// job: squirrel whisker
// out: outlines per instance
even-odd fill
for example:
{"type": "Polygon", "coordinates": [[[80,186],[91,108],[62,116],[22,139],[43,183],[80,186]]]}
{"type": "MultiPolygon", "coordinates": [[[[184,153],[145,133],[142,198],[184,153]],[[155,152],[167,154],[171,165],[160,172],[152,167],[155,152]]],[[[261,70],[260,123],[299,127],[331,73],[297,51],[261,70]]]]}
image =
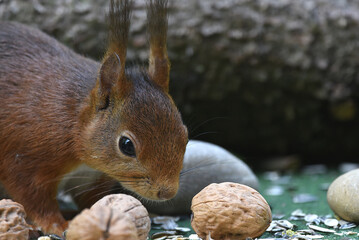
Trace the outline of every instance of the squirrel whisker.
{"type": "Polygon", "coordinates": [[[198,165],[194,167],[187,169],[183,171],[181,171],[180,176],[181,177],[183,177],[185,175],[201,168],[217,165],[228,164],[232,164],[232,163],[228,161],[229,162],[224,161],[222,162],[215,162],[198,165]]]}
{"type": "Polygon", "coordinates": [[[198,128],[199,128],[204,125],[210,122],[217,120],[228,120],[228,118],[224,117],[215,117],[205,120],[202,122],[193,127],[189,127],[189,128],[193,134],[198,128]]]}
{"type": "MultiPolygon", "coordinates": [[[[78,192],[74,195],[76,197],[83,194],[84,193],[92,190],[96,188],[99,188],[103,186],[106,186],[107,183],[112,182],[108,180],[109,181],[104,181],[100,183],[93,187],[82,190],[84,191],[78,192]]],[[[79,184],[71,188],[64,190],[62,193],[66,194],[72,192],[74,190],[88,186],[90,186],[94,183],[92,182],[86,182],[88,183],[79,184]]]]}
{"type": "Polygon", "coordinates": [[[193,137],[190,138],[192,139],[196,139],[201,136],[209,134],[219,134],[219,132],[211,131],[206,131],[208,132],[203,132],[198,134],[193,137]]]}

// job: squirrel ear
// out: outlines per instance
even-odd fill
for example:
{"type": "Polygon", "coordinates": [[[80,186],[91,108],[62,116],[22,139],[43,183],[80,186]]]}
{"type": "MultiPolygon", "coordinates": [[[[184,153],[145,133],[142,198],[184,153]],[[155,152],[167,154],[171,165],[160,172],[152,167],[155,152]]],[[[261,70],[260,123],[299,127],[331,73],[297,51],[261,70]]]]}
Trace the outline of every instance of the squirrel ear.
{"type": "Polygon", "coordinates": [[[100,72],[99,78],[100,88],[101,95],[106,96],[110,94],[112,88],[115,84],[120,79],[122,70],[121,69],[121,63],[120,59],[116,53],[113,53],[106,58],[101,67],[100,72]]]}
{"type": "Polygon", "coordinates": [[[120,94],[120,98],[128,89],[127,87],[129,83],[127,81],[125,75],[124,66],[121,62],[119,57],[116,53],[112,53],[107,56],[104,61],[100,69],[98,81],[98,93],[97,91],[99,101],[98,105],[98,109],[106,109],[110,102],[110,94],[120,94]]]}

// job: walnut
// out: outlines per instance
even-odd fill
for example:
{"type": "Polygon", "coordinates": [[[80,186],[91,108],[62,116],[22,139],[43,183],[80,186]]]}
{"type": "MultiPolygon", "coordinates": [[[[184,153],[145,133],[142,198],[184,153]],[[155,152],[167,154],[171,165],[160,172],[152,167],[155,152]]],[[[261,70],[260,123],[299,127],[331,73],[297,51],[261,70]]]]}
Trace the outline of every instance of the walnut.
{"type": "Polygon", "coordinates": [[[192,200],[192,207],[193,217],[191,221],[191,225],[200,238],[205,239],[238,240],[245,239],[249,237],[253,238],[261,236],[270,224],[271,220],[271,211],[269,206],[265,199],[255,190],[245,185],[228,182],[217,184],[211,184],[198,193],[192,200]]]}
{"type": "Polygon", "coordinates": [[[90,209],[102,209],[103,206],[107,206],[113,209],[114,211],[119,212],[127,213],[135,224],[137,229],[138,239],[141,240],[146,240],[151,226],[151,222],[146,209],[141,203],[140,201],[133,197],[125,194],[113,194],[104,197],[95,203],[90,209]]]}
{"type": "Polygon", "coordinates": [[[138,240],[137,234],[137,230],[134,222],[133,222],[128,214],[121,212],[115,211],[111,208],[107,206],[100,207],[102,208],[88,209],[84,210],[72,220],[67,231],[66,238],[68,240],[138,240]]]}
{"type": "Polygon", "coordinates": [[[26,214],[22,205],[18,203],[8,199],[4,199],[0,201],[0,239],[14,240],[21,239],[29,239],[29,232],[30,226],[26,223],[25,218],[26,218],[26,214]]]}

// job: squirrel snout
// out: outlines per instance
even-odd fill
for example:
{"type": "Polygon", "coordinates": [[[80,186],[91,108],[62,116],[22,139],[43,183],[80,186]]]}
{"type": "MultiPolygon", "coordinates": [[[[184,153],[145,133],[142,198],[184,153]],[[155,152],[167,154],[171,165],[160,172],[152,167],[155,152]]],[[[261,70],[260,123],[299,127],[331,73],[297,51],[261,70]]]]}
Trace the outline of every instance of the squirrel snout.
{"type": "Polygon", "coordinates": [[[173,198],[177,193],[178,188],[177,190],[177,188],[167,187],[161,187],[157,193],[157,196],[159,200],[167,200],[173,198]]]}

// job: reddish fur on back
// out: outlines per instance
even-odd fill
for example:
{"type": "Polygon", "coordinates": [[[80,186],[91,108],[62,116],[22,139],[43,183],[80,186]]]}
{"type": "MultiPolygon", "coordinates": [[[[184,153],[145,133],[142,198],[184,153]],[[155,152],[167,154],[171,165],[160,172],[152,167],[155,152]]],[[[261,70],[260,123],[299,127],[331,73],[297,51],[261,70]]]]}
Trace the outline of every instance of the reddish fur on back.
{"type": "MultiPolygon", "coordinates": [[[[14,199],[24,205],[28,215],[51,215],[53,211],[58,215],[57,204],[50,204],[46,199],[56,200],[56,186],[62,175],[68,172],[80,163],[76,158],[76,144],[74,136],[78,135],[77,117],[88,93],[95,83],[98,64],[73,53],[55,40],[35,29],[26,27],[15,23],[0,23],[0,125],[0,180],[14,199]],[[38,209],[33,203],[44,208],[38,209]],[[46,209],[46,213],[40,212],[46,209]]],[[[62,220],[59,224],[66,224],[62,220]]]]}

